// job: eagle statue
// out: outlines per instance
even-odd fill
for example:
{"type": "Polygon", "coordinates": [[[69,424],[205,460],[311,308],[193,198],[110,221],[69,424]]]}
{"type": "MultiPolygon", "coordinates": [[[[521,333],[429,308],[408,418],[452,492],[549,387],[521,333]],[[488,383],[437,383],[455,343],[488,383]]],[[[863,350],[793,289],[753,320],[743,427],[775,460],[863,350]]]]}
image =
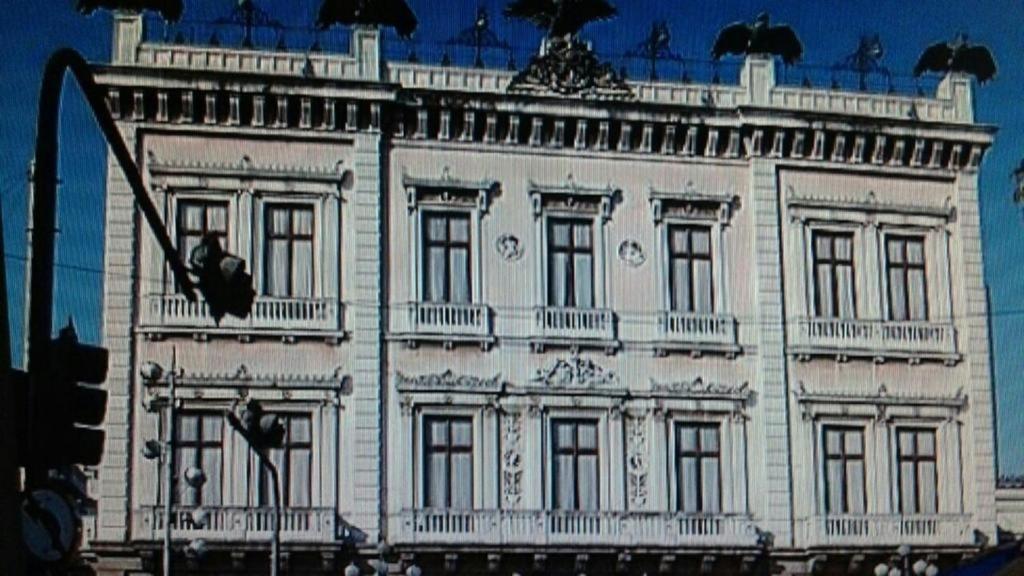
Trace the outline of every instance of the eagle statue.
{"type": "Polygon", "coordinates": [[[940,73],[957,72],[970,74],[976,77],[979,83],[984,83],[990,80],[996,75],[997,69],[993,55],[987,47],[980,45],[972,45],[968,43],[965,35],[961,34],[953,43],[940,42],[928,47],[921,55],[914,69],[914,75],[919,76],[926,72],[936,72],[940,73]]]}
{"type": "Polygon", "coordinates": [[[316,24],[318,28],[325,29],[335,24],[351,25],[356,24],[386,26],[393,27],[400,37],[407,38],[412,35],[418,24],[417,18],[405,0],[324,0],[320,7],[316,24]]]}
{"type": "Polygon", "coordinates": [[[180,19],[183,9],[183,0],[77,0],[76,11],[86,15],[92,14],[96,9],[104,9],[114,11],[127,11],[140,12],[148,10],[158,12],[162,18],[168,21],[175,22],[180,19]]]}
{"type": "Polygon", "coordinates": [[[526,20],[546,32],[548,38],[567,37],[574,36],[585,25],[593,21],[610,19],[618,14],[616,8],[605,0],[514,0],[503,9],[506,17],[526,20]]]}
{"type": "Polygon", "coordinates": [[[792,28],[786,25],[770,25],[768,13],[761,13],[753,24],[738,22],[727,26],[719,32],[712,50],[713,59],[717,60],[727,54],[770,54],[780,56],[785,64],[790,65],[799,60],[803,53],[803,46],[792,28]]]}

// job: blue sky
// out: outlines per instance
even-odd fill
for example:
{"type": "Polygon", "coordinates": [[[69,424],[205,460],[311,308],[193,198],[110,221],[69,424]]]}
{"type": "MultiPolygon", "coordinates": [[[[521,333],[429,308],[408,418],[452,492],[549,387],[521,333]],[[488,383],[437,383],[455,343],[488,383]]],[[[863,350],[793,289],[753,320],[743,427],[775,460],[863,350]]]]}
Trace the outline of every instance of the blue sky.
{"type": "MultiPolygon", "coordinates": [[[[1024,0],[989,0],[968,3],[957,0],[774,0],[618,0],[619,19],[590,26],[583,32],[600,53],[625,54],[642,39],[653,19],[667,20],[673,32],[673,51],[686,58],[706,59],[717,30],[728,22],[751,19],[762,10],[770,12],[774,21],[790,23],[804,41],[806,65],[831,66],[853,50],[861,34],[879,33],[886,50],[884,64],[896,74],[908,74],[923,47],[963,32],[992,49],[1000,67],[997,79],[976,92],[978,120],[1000,127],[995,144],[983,166],[981,195],[986,277],[991,291],[995,374],[999,407],[1000,470],[1004,473],[1024,473],[1024,442],[1013,441],[1024,436],[1024,385],[1024,347],[1019,339],[1024,332],[1024,228],[1021,209],[1012,203],[1011,171],[1024,155],[1024,107],[1020,88],[1024,83],[1024,0]]],[[[38,85],[45,58],[59,46],[73,46],[92,60],[105,61],[109,58],[110,18],[105,12],[86,19],[72,11],[72,0],[5,0],[0,25],[0,99],[0,186],[5,232],[4,236],[15,359],[20,359],[25,253],[26,170],[33,144],[38,85]]],[[[73,311],[82,339],[98,343],[101,326],[105,147],[77,92],[67,91],[62,122],[61,187],[55,319],[62,321],[73,311]]],[[[507,21],[499,16],[504,0],[407,0],[420,18],[416,50],[425,60],[437,55],[443,42],[470,24],[476,6],[488,7],[495,32],[516,48],[518,62],[539,41],[539,33],[525,24],[507,21]]],[[[290,27],[285,36],[290,46],[306,46],[309,36],[298,28],[310,23],[320,0],[256,0],[270,14],[290,27]]],[[[186,0],[185,20],[208,21],[229,13],[237,0],[186,0]]],[[[210,34],[185,23],[180,29],[187,35],[205,39],[210,34]]],[[[404,53],[409,46],[397,43],[395,50],[404,53]]],[[[913,86],[910,80],[900,80],[900,85],[913,86]]]]}

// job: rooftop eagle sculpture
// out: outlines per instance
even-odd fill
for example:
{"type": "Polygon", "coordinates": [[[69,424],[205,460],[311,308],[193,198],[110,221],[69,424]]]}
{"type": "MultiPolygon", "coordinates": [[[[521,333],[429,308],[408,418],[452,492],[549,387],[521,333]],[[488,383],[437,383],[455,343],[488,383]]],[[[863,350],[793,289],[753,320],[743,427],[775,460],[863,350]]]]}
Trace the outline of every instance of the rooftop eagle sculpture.
{"type": "Polygon", "coordinates": [[[618,14],[616,8],[605,0],[514,0],[503,9],[506,17],[522,19],[530,22],[547,33],[548,38],[574,36],[585,25],[593,21],[610,19],[618,14]]]}
{"type": "Polygon", "coordinates": [[[761,13],[753,24],[738,22],[727,26],[720,31],[712,49],[712,56],[716,60],[727,54],[770,54],[780,56],[785,64],[793,64],[801,58],[803,53],[803,46],[792,28],[786,25],[770,25],[768,13],[761,13]]]}
{"type": "Polygon", "coordinates": [[[183,0],[76,0],[76,10],[83,14],[88,15],[99,9],[115,11],[121,10],[139,12],[146,10],[156,11],[167,21],[175,22],[180,19],[183,9],[183,0]]]}
{"type": "Polygon", "coordinates": [[[937,43],[929,47],[922,53],[914,70],[914,75],[919,76],[926,72],[936,72],[940,73],[957,72],[970,74],[976,77],[979,83],[984,83],[990,80],[995,76],[997,69],[993,55],[987,47],[980,45],[972,45],[968,43],[966,35],[961,34],[954,42],[950,43],[943,42],[937,43]]]}
{"type": "Polygon", "coordinates": [[[405,0],[324,0],[320,7],[316,24],[318,28],[325,29],[335,24],[343,24],[348,25],[359,24],[385,26],[393,27],[399,35],[404,38],[410,37],[418,25],[418,21],[415,15],[405,0]]]}

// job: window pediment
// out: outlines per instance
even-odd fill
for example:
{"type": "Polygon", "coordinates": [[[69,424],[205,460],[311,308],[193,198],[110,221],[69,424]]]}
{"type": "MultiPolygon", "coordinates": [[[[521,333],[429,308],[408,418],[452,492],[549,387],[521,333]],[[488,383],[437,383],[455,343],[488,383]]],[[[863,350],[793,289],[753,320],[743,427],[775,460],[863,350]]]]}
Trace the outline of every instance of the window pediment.
{"type": "Polygon", "coordinates": [[[874,191],[869,191],[862,197],[850,197],[834,195],[799,193],[792,186],[788,186],[786,203],[791,214],[796,219],[851,220],[868,223],[877,219],[885,221],[892,220],[896,223],[909,222],[913,219],[925,219],[933,222],[937,220],[948,222],[956,222],[956,209],[948,196],[940,207],[934,204],[911,204],[882,200],[878,198],[874,191]]]}
{"type": "Polygon", "coordinates": [[[804,383],[800,383],[793,393],[798,402],[804,420],[809,421],[821,416],[872,417],[880,421],[901,417],[945,419],[953,418],[966,408],[968,399],[961,389],[954,396],[894,394],[889,392],[883,383],[875,394],[849,394],[829,392],[808,392],[804,383]]]}
{"type": "Polygon", "coordinates": [[[531,180],[528,184],[528,189],[533,206],[534,217],[539,217],[546,210],[587,214],[601,217],[603,221],[610,219],[612,211],[616,203],[621,197],[622,191],[609,183],[605,187],[582,185],[576,182],[572,174],[568,174],[565,182],[558,184],[540,184],[531,180]]]}
{"type": "Polygon", "coordinates": [[[493,179],[471,180],[452,177],[449,167],[445,167],[439,177],[423,177],[403,175],[402,184],[407,194],[409,211],[415,210],[422,204],[428,204],[479,209],[481,213],[486,213],[493,198],[500,191],[500,183],[493,179]]]}
{"type": "Polygon", "coordinates": [[[682,190],[661,190],[651,187],[649,191],[649,198],[655,223],[660,223],[665,219],[698,220],[724,223],[731,219],[733,213],[739,206],[739,197],[733,194],[723,193],[711,193],[698,191],[690,180],[682,190]]]}

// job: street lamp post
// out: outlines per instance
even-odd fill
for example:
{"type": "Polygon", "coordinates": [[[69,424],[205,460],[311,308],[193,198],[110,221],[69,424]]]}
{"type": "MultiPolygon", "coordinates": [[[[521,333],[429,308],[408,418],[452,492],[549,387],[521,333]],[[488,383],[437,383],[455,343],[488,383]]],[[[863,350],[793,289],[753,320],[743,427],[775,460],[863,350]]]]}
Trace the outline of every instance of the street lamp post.
{"type": "Polygon", "coordinates": [[[875,576],[937,576],[939,572],[939,568],[933,563],[924,558],[920,558],[911,565],[911,549],[909,545],[903,544],[898,547],[897,551],[898,563],[896,556],[888,562],[881,562],[875,566],[873,572],[875,576]]]}

